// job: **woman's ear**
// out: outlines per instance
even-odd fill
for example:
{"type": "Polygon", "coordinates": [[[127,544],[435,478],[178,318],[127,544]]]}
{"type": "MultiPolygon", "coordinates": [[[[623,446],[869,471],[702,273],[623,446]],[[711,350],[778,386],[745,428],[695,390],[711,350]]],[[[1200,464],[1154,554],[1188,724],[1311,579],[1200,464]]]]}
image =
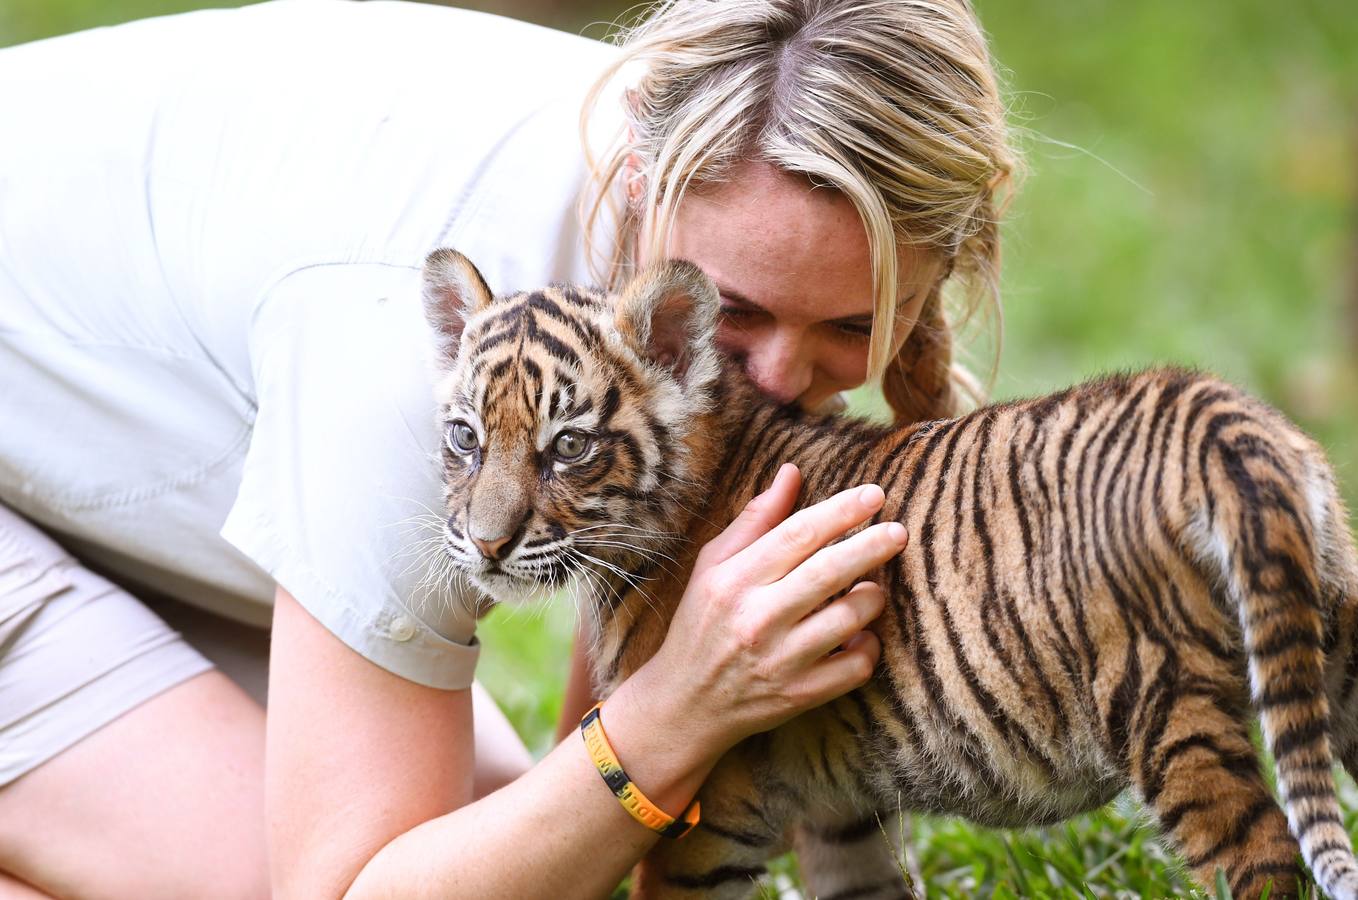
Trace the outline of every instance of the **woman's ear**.
{"type": "Polygon", "coordinates": [[[625,144],[629,149],[624,159],[622,174],[626,204],[634,210],[639,210],[645,196],[646,188],[646,175],[641,156],[635,149],[637,144],[636,136],[641,102],[640,96],[635,88],[627,88],[622,96],[625,110],[626,129],[625,144]]]}
{"type": "Polygon", "coordinates": [[[698,267],[685,261],[667,261],[647,268],[627,285],[615,301],[615,323],[622,336],[644,359],[670,372],[687,388],[704,387],[716,378],[719,368],[715,339],[719,297],[715,285],[698,267]]]}
{"type": "Polygon", "coordinates": [[[462,254],[449,248],[442,248],[429,253],[423,266],[422,287],[425,315],[436,335],[439,363],[448,368],[456,358],[462,333],[468,320],[475,314],[489,306],[493,300],[493,295],[476,267],[462,254]]]}

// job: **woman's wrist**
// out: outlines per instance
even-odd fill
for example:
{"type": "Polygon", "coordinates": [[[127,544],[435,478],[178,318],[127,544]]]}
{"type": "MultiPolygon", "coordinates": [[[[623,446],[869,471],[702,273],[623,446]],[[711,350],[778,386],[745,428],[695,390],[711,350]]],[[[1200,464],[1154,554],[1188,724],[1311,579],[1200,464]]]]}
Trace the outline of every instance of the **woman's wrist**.
{"type": "Polygon", "coordinates": [[[654,666],[647,664],[629,678],[603,703],[603,717],[613,749],[633,782],[655,804],[670,816],[678,816],[686,809],[717,760],[729,748],[691,707],[655,681],[654,666]]]}

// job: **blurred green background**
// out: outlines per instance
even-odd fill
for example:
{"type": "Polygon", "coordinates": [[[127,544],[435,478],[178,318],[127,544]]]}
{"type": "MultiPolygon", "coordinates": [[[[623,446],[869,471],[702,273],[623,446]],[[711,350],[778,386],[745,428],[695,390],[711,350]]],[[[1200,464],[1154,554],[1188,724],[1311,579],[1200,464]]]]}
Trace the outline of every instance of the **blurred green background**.
{"type": "MultiPolygon", "coordinates": [[[[1253,389],[1290,414],[1326,444],[1352,506],[1358,505],[1358,35],[1358,5],[1346,0],[1197,0],[1079,0],[977,0],[1008,87],[1013,122],[1030,172],[1005,226],[1004,337],[995,397],[1037,393],[1103,371],[1169,361],[1204,366],[1253,389]]],[[[1069,894],[1086,888],[1098,896],[1181,893],[1183,883],[1127,807],[1044,832],[990,834],[951,822],[918,822],[914,850],[932,896],[1069,894]]],[[[560,606],[535,615],[498,613],[485,627],[482,675],[538,752],[547,747],[572,619],[571,610],[560,606]]],[[[0,45],[206,5],[188,0],[0,0],[0,45]]],[[[600,38],[624,4],[536,0],[468,4],[600,38]]],[[[982,323],[968,350],[978,371],[988,369],[994,330],[982,323]]]]}

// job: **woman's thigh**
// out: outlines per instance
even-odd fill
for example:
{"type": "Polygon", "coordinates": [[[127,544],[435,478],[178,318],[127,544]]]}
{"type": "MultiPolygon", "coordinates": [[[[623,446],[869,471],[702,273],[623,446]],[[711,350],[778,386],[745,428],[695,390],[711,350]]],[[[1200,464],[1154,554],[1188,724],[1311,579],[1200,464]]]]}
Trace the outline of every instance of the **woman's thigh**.
{"type": "MultiPolygon", "coordinates": [[[[0,791],[0,867],[54,895],[110,898],[263,897],[268,895],[263,799],[264,711],[224,675],[210,670],[147,701],[0,791]]],[[[488,695],[477,685],[474,693],[477,736],[476,795],[483,796],[523,773],[532,763],[531,756],[488,695]]],[[[6,880],[0,874],[0,900],[31,895],[6,892],[6,880]]]]}
{"type": "Polygon", "coordinates": [[[37,888],[56,895],[95,898],[267,897],[268,883],[263,797],[264,713],[243,691],[217,671],[206,671],[147,700],[0,790],[0,866],[37,888]]]}
{"type": "Polygon", "coordinates": [[[34,526],[0,505],[0,868],[44,892],[65,896],[98,897],[264,896],[267,892],[263,810],[263,710],[134,597],[81,566],[34,526]]]}

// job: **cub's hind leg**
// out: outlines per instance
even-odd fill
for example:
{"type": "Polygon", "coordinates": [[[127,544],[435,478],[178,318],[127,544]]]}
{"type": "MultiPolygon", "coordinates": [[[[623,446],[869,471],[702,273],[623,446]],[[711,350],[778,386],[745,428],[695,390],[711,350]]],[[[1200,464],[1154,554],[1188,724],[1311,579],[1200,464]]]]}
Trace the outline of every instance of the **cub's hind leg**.
{"type": "Polygon", "coordinates": [[[1287,821],[1261,774],[1259,757],[1250,738],[1246,712],[1222,693],[1200,684],[1171,681],[1157,699],[1148,698],[1129,745],[1130,775],[1144,802],[1154,813],[1165,836],[1173,842],[1201,885],[1211,890],[1217,868],[1223,869],[1234,898],[1257,898],[1271,882],[1271,898],[1298,897],[1298,845],[1288,832],[1287,821]]]}
{"type": "Polygon", "coordinates": [[[824,900],[850,897],[865,900],[897,900],[916,897],[900,858],[900,815],[889,811],[864,813],[845,810],[842,815],[828,816],[818,811],[811,820],[798,827],[792,839],[808,895],[824,900]]]}

